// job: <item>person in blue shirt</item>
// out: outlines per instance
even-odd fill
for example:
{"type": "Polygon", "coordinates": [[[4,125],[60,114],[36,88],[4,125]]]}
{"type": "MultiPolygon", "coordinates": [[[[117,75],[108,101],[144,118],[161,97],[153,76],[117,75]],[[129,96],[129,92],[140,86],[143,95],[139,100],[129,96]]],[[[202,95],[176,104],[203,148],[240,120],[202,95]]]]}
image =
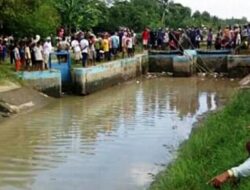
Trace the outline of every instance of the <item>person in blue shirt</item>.
{"type": "Polygon", "coordinates": [[[111,50],[114,57],[114,58],[118,58],[117,57],[118,50],[120,46],[120,39],[117,32],[113,33],[113,35],[111,37],[112,49],[113,50],[111,50]]]}

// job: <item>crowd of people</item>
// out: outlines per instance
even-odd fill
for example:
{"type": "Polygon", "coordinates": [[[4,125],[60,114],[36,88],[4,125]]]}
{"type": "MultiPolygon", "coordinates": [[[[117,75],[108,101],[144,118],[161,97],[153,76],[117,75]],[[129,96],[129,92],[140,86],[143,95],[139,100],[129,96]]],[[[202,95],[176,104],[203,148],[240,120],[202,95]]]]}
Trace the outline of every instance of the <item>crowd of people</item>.
{"type": "Polygon", "coordinates": [[[184,29],[179,28],[178,30],[168,29],[169,28],[163,29],[161,28],[157,30],[150,30],[149,28],[145,28],[144,32],[142,34],[142,38],[143,44],[145,49],[168,49],[170,50],[197,49],[201,48],[201,42],[206,42],[207,49],[213,49],[213,45],[215,50],[226,49],[236,49],[238,53],[241,48],[248,48],[250,43],[250,24],[247,24],[241,27],[237,24],[233,26],[228,26],[223,29],[220,26],[216,32],[211,29],[207,29],[206,27],[197,28],[199,27],[192,27],[184,29]]]}
{"type": "Polygon", "coordinates": [[[249,47],[250,41],[250,24],[242,26],[237,25],[225,27],[224,29],[220,28],[216,31],[204,27],[198,28],[192,27],[184,29],[180,28],[176,30],[166,28],[155,30],[147,28],[142,32],[141,36],[136,34],[133,30],[124,27],[117,31],[111,32],[103,32],[95,34],[92,32],[85,32],[79,31],[70,36],[66,35],[63,28],[59,29],[56,37],[50,36],[43,40],[38,34],[35,38],[24,38],[20,40],[14,39],[14,36],[0,36],[0,63],[5,61],[9,54],[11,64],[16,64],[16,70],[43,70],[49,68],[49,57],[52,52],[67,52],[71,53],[76,64],[80,64],[84,67],[96,65],[96,62],[100,62],[103,60],[109,61],[115,59],[121,55],[122,58],[134,56],[136,43],[137,44],[140,40],[145,50],[151,49],[168,50],[198,49],[201,48],[201,43],[206,43],[207,49],[214,49],[218,50],[223,49],[234,49],[236,53],[240,51],[240,49],[249,47]]]}
{"type": "Polygon", "coordinates": [[[71,54],[76,64],[82,64],[83,67],[86,67],[96,65],[96,62],[100,62],[103,60],[109,61],[117,58],[119,53],[121,53],[122,58],[126,57],[130,57],[134,56],[135,51],[136,39],[136,34],[131,30],[127,28],[122,28],[118,31],[109,33],[107,32],[98,33],[97,35],[91,32],[85,32],[79,31],[70,36],[66,36],[63,29],[60,29],[56,37],[48,37],[44,40],[38,35],[34,38],[24,38],[20,40],[16,40],[11,36],[8,37],[0,36],[0,63],[5,61],[7,55],[9,55],[11,64],[15,64],[17,70],[43,70],[49,68],[49,57],[52,52],[67,52],[71,54]]]}

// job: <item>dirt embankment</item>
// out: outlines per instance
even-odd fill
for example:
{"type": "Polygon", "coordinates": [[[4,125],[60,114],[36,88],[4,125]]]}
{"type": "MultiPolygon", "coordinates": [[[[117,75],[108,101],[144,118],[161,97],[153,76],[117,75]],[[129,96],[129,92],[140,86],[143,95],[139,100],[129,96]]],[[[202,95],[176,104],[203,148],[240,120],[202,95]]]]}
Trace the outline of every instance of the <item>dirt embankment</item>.
{"type": "Polygon", "coordinates": [[[21,87],[19,88],[15,88],[15,89],[2,92],[0,92],[0,122],[6,118],[10,117],[17,114],[33,110],[41,107],[44,106],[53,100],[54,99],[33,89],[26,87],[21,87]]]}

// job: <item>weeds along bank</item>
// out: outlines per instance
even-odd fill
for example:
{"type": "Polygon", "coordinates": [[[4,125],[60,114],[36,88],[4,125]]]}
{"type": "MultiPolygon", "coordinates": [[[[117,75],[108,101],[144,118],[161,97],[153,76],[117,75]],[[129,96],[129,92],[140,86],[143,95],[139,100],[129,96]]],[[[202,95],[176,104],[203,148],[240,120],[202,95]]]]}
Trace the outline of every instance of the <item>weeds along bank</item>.
{"type": "MultiPolygon", "coordinates": [[[[230,103],[222,110],[212,114],[195,129],[190,138],[180,149],[177,158],[167,169],[157,176],[155,181],[150,188],[152,190],[161,190],[165,189],[170,190],[209,190],[214,188],[206,184],[211,178],[224,171],[245,161],[248,156],[245,147],[245,143],[250,140],[250,90],[242,90],[236,94],[230,103]]],[[[239,185],[236,189],[246,190],[250,190],[250,178],[242,179],[239,185]]],[[[227,183],[222,189],[228,190],[233,188],[227,183]]]]}

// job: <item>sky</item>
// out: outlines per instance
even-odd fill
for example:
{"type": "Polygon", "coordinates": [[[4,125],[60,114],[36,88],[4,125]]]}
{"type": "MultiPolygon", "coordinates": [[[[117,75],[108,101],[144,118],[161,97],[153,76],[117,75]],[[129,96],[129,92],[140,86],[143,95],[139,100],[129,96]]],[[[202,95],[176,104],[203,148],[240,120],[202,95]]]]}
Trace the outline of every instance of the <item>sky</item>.
{"type": "Polygon", "coordinates": [[[217,16],[221,18],[232,18],[232,17],[236,18],[240,18],[244,17],[248,18],[249,21],[250,19],[250,4],[249,0],[174,0],[174,2],[184,4],[182,5],[187,6],[191,8],[193,12],[196,10],[198,10],[202,12],[204,11],[208,11],[211,15],[213,15],[217,16]]]}

